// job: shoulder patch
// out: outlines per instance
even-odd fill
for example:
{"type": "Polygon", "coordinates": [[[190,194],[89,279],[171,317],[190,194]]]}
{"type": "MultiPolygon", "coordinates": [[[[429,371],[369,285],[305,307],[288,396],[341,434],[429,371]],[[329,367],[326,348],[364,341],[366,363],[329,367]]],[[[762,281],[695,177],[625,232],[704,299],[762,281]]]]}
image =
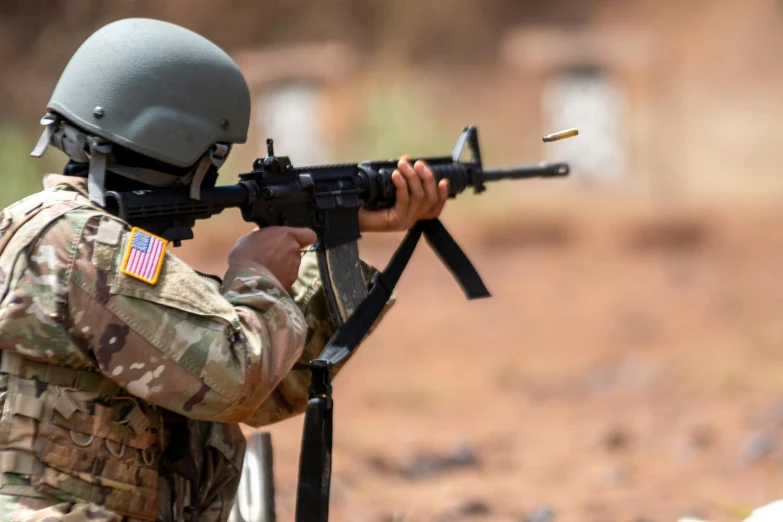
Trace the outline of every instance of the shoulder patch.
{"type": "Polygon", "coordinates": [[[120,272],[152,285],[156,285],[163,263],[167,244],[166,240],[134,226],[131,232],[127,245],[120,272]]]}

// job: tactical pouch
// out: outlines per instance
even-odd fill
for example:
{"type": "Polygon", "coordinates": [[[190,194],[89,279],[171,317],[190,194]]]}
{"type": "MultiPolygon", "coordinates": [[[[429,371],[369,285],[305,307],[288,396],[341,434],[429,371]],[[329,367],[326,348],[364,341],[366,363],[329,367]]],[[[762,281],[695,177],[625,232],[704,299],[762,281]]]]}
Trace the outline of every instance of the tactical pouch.
{"type": "Polygon", "coordinates": [[[158,515],[158,471],[161,449],[161,422],[157,409],[145,407],[129,396],[121,394],[120,387],[98,374],[59,367],[33,361],[4,350],[0,364],[0,395],[3,405],[0,429],[0,467],[3,477],[0,493],[53,498],[70,503],[86,502],[94,503],[122,515],[143,520],[155,520],[158,515]]]}
{"type": "Polygon", "coordinates": [[[161,474],[171,479],[171,491],[172,519],[176,521],[215,520],[226,520],[232,507],[241,474],[246,442],[239,426],[233,423],[220,423],[190,419],[162,409],[165,425],[171,442],[164,450],[161,467],[161,474]]]}

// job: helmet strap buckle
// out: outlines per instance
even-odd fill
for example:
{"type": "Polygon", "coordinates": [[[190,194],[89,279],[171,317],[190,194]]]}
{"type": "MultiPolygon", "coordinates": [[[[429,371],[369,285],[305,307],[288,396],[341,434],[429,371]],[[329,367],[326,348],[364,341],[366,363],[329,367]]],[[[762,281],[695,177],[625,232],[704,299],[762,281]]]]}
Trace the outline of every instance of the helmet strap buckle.
{"type": "Polygon", "coordinates": [[[59,126],[60,120],[56,114],[52,113],[47,113],[40,121],[41,125],[45,125],[45,128],[32,152],[29,154],[33,157],[40,158],[47,150],[56,131],[59,126]]]}
{"type": "Polygon", "coordinates": [[[201,185],[205,176],[209,169],[210,165],[214,165],[216,168],[220,168],[224,163],[227,156],[230,151],[230,145],[219,143],[215,143],[210,149],[208,153],[203,156],[199,162],[197,167],[194,172],[190,182],[189,197],[194,200],[200,200],[200,195],[201,185]]]}

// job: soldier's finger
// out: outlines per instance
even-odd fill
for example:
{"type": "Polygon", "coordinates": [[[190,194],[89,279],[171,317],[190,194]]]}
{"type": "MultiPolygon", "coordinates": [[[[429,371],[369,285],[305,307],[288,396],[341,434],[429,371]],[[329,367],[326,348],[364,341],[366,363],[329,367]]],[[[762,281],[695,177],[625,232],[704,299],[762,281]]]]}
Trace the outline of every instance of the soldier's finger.
{"type": "Polygon", "coordinates": [[[359,222],[361,231],[382,231],[399,230],[405,226],[401,221],[407,214],[409,198],[407,184],[403,175],[396,169],[390,178],[395,188],[395,194],[396,198],[394,207],[381,210],[376,210],[370,211],[363,209],[359,209],[359,222]]]}
{"type": "Polygon", "coordinates": [[[427,205],[431,208],[435,206],[438,202],[438,195],[437,182],[432,171],[426,163],[422,161],[417,161],[414,166],[414,170],[416,171],[421,182],[426,196],[427,205]]]}
{"type": "Polygon", "coordinates": [[[406,160],[400,160],[398,164],[398,168],[405,178],[410,196],[409,207],[409,211],[417,211],[421,207],[425,200],[425,193],[418,175],[410,163],[406,160]]]}
{"type": "Polygon", "coordinates": [[[395,205],[393,209],[397,217],[403,216],[407,214],[410,200],[408,184],[405,177],[403,175],[399,170],[395,170],[391,178],[395,187],[396,197],[395,205]]]}
{"type": "Polygon", "coordinates": [[[438,196],[438,200],[427,216],[428,219],[434,219],[438,217],[441,213],[448,199],[449,189],[449,182],[447,179],[443,179],[438,183],[437,188],[438,196]]]}
{"type": "Polygon", "coordinates": [[[317,240],[317,235],[313,230],[306,228],[292,228],[291,232],[295,240],[296,240],[300,247],[304,247],[313,243],[317,240]]]}

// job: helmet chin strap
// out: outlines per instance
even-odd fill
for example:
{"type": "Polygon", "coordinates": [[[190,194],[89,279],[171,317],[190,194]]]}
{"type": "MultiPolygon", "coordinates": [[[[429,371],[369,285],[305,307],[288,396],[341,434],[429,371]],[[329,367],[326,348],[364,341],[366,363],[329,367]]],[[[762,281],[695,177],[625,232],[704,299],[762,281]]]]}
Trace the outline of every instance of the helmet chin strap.
{"type": "Polygon", "coordinates": [[[88,182],[89,197],[92,203],[105,207],[106,175],[107,170],[115,174],[155,187],[165,187],[189,185],[191,199],[199,200],[201,186],[210,166],[221,167],[230,151],[230,144],[214,143],[191,172],[184,176],[179,176],[151,169],[121,165],[115,162],[112,153],[112,143],[101,137],[88,135],[69,125],[54,113],[48,113],[40,122],[46,127],[30,155],[34,157],[42,157],[50,145],[56,147],[76,162],[89,163],[88,182]]]}

